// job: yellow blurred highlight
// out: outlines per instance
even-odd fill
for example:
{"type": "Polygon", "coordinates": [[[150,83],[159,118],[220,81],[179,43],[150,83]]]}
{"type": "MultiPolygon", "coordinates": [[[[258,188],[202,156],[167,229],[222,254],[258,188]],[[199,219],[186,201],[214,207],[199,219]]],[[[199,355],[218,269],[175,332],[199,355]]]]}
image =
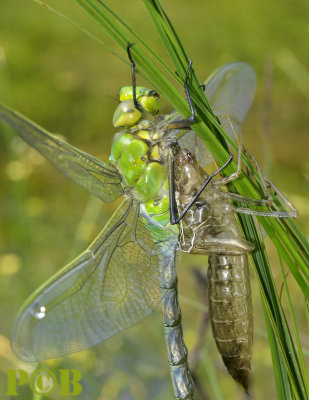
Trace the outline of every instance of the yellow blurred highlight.
{"type": "Polygon", "coordinates": [[[12,356],[11,348],[9,339],[6,337],[2,335],[0,335],[0,357],[3,357],[7,359],[11,360],[12,356]]]}
{"type": "Polygon", "coordinates": [[[87,361],[89,357],[89,352],[88,350],[86,351],[81,351],[74,353],[68,355],[69,358],[77,361],[82,363],[87,361]]]}
{"type": "Polygon", "coordinates": [[[34,363],[28,364],[30,363],[25,363],[21,362],[16,359],[17,369],[21,369],[27,372],[29,376],[30,375],[31,375],[34,370],[37,369],[38,365],[38,362],[34,363]]]}
{"type": "Polygon", "coordinates": [[[0,274],[6,276],[10,276],[16,274],[19,269],[20,269],[22,264],[21,261],[20,257],[15,254],[9,254],[9,253],[0,257],[0,274]]]}
{"type": "Polygon", "coordinates": [[[6,174],[9,179],[14,181],[18,180],[25,179],[31,174],[33,169],[29,163],[21,162],[23,161],[15,160],[17,161],[12,161],[7,164],[6,169],[6,174]]]}
{"type": "Polygon", "coordinates": [[[60,365],[61,367],[61,362],[64,361],[60,358],[56,358],[54,359],[50,359],[44,360],[44,366],[46,366],[46,367],[55,369],[59,368],[60,365]]]}

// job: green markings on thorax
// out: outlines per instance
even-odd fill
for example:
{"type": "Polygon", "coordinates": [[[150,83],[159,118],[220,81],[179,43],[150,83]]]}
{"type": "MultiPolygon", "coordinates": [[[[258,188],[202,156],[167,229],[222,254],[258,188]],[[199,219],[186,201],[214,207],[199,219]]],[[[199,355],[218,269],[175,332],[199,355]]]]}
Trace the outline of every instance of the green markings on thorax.
{"type": "Polygon", "coordinates": [[[160,218],[160,223],[167,223],[169,219],[168,208],[169,208],[168,193],[168,182],[166,168],[161,160],[159,145],[153,145],[144,138],[147,131],[141,130],[141,138],[139,138],[139,131],[135,134],[125,132],[117,138],[113,145],[109,161],[117,166],[123,180],[124,189],[132,188],[134,197],[140,202],[145,204],[146,211],[151,215],[166,213],[163,218],[160,218]]]}
{"type": "Polygon", "coordinates": [[[115,165],[122,176],[123,186],[129,195],[133,195],[137,200],[145,205],[145,209],[152,218],[163,225],[166,225],[169,221],[169,200],[167,172],[162,155],[162,149],[156,141],[160,135],[155,130],[154,116],[162,106],[162,102],[157,92],[153,90],[136,86],[136,97],[139,105],[139,109],[135,108],[133,102],[133,88],[129,86],[121,89],[119,94],[120,102],[114,114],[113,122],[115,127],[123,127],[123,133],[118,136],[114,142],[109,160],[115,165]],[[150,120],[149,129],[143,129],[147,124],[148,119],[150,120]]]}

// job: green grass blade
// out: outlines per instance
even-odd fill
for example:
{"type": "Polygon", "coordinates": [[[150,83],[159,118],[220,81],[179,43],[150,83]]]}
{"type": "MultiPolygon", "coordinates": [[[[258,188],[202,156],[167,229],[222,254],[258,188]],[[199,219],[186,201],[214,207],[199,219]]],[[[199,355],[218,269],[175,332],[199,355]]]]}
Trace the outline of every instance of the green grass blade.
{"type": "Polygon", "coordinates": [[[169,74],[173,75],[173,72],[153,50],[143,39],[142,36],[138,35],[138,33],[134,30],[117,14],[105,3],[101,0],[97,0],[103,8],[105,8],[108,13],[113,17],[121,24],[125,27],[128,32],[141,44],[145,47],[145,48],[158,62],[169,74]]]}
{"type": "Polygon", "coordinates": [[[304,395],[305,393],[308,399],[309,397],[309,386],[305,363],[302,348],[298,331],[295,316],[291,299],[288,286],[287,284],[286,275],[284,272],[283,266],[280,254],[278,254],[278,258],[280,262],[280,267],[284,285],[284,287],[286,294],[288,302],[289,312],[291,317],[293,329],[294,334],[297,346],[298,352],[299,361],[302,375],[302,377],[304,384],[304,395]]]}
{"type": "Polygon", "coordinates": [[[167,22],[165,16],[162,12],[162,7],[158,1],[154,1],[144,0],[144,3],[152,19],[171,58],[178,74],[181,74],[183,79],[186,72],[188,62],[187,57],[183,48],[171,24],[167,22]]]}
{"type": "Polygon", "coordinates": [[[265,320],[267,329],[269,345],[273,361],[274,373],[277,391],[278,399],[292,399],[292,394],[290,388],[288,377],[283,361],[280,350],[278,347],[275,335],[274,335],[270,321],[267,315],[267,312],[265,304],[265,298],[262,294],[262,301],[264,312],[266,317],[265,320]]]}
{"type": "Polygon", "coordinates": [[[264,313],[266,318],[265,319],[268,335],[269,344],[272,358],[273,362],[275,382],[276,383],[277,393],[278,399],[291,399],[291,393],[287,374],[283,362],[281,355],[280,349],[278,348],[276,338],[273,332],[271,324],[267,314],[267,309],[265,304],[266,298],[261,294],[262,301],[264,313]]]}

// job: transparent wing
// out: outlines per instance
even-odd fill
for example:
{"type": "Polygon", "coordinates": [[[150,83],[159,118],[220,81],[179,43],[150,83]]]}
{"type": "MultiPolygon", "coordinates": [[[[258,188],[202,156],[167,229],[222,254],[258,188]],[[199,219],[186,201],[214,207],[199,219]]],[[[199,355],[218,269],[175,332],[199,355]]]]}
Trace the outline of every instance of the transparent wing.
{"type": "Polygon", "coordinates": [[[18,358],[26,362],[30,362],[63,356],[89,347],[101,342],[120,331],[142,320],[150,314],[159,302],[162,296],[159,282],[160,278],[160,270],[175,262],[175,251],[178,241],[176,235],[163,228],[152,225],[144,219],[130,201],[125,200],[99,235],[86,251],[52,278],[30,297],[18,315],[13,328],[12,339],[12,347],[18,358]]]}
{"type": "Polygon", "coordinates": [[[98,197],[105,202],[111,202],[123,194],[123,190],[120,183],[121,179],[116,169],[111,166],[106,164],[95,157],[88,154],[74,147],[62,140],[58,137],[48,132],[25,117],[10,109],[0,104],[0,118],[9,125],[30,145],[36,149],[53,164],[65,175],[81,186],[92,194],[98,197]]]}
{"type": "Polygon", "coordinates": [[[239,62],[237,63],[231,63],[223,66],[214,71],[205,82],[205,93],[211,104],[215,114],[219,119],[224,129],[234,138],[233,130],[237,134],[241,131],[241,126],[245,118],[252,103],[256,87],[256,76],[254,70],[249,64],[239,62]],[[233,126],[232,129],[231,122],[233,126]]]}
{"type": "MultiPolygon", "coordinates": [[[[212,106],[214,112],[220,121],[223,128],[231,137],[235,139],[235,135],[239,134],[243,122],[251,105],[255,93],[256,83],[256,76],[252,67],[248,64],[239,62],[240,63],[231,63],[218,68],[210,76],[205,82],[205,93],[212,106]]],[[[190,152],[190,148],[195,148],[194,153],[200,165],[204,167],[213,161],[212,155],[208,150],[203,142],[193,131],[189,131],[180,141],[182,146],[188,146],[186,147],[190,152]]]]}

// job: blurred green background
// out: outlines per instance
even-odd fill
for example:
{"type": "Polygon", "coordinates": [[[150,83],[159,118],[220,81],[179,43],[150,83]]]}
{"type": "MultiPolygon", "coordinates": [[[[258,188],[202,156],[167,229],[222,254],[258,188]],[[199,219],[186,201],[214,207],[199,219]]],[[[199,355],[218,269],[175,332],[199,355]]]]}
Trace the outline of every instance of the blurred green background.
{"type": "MultiPolygon", "coordinates": [[[[308,140],[309,112],[309,4],[307,0],[235,1],[168,0],[164,4],[201,81],[222,64],[234,61],[247,61],[255,68],[258,78],[257,95],[244,125],[245,147],[254,152],[265,174],[273,180],[301,212],[297,224],[306,235],[309,231],[308,182],[309,177],[308,140]]],[[[114,131],[111,123],[118,89],[131,82],[129,68],[112,54],[65,21],[29,0],[1,0],[0,5],[0,101],[12,106],[50,131],[65,136],[70,143],[106,161],[108,157],[114,131]]],[[[10,131],[1,126],[0,145],[0,211],[0,397],[5,399],[7,368],[22,368],[30,371],[31,367],[19,364],[11,352],[8,339],[14,318],[22,302],[42,283],[85,248],[104,225],[117,205],[103,205],[64,177],[10,131]]],[[[51,361],[43,364],[57,373],[59,368],[76,368],[83,374],[83,394],[74,398],[92,400],[173,399],[159,308],[152,316],[140,324],[94,348],[64,359],[51,361]]],[[[243,395],[225,371],[208,325],[195,372],[206,395],[200,399],[242,399],[243,395]],[[216,380],[220,383],[220,390],[214,388],[216,380]]],[[[252,367],[253,393],[256,399],[274,399],[276,395],[270,355],[256,277],[251,269],[255,325],[255,337],[252,367]]],[[[198,340],[203,298],[198,289],[193,267],[205,268],[206,260],[201,257],[184,256],[179,273],[180,293],[186,343],[191,354],[198,340]]],[[[142,2],[114,0],[109,2],[162,56],[166,56],[142,2]]],[[[57,0],[48,3],[99,35],[107,44],[112,43],[74,2],[57,0]]],[[[305,323],[305,311],[300,301],[295,301],[296,314],[308,363],[309,336],[305,323]]],[[[280,289],[282,281],[274,248],[269,246],[274,276],[280,289]]],[[[34,398],[29,386],[19,388],[19,398],[25,400],[34,398]]],[[[299,292],[290,274],[288,278],[294,300],[299,298],[299,292]]],[[[57,389],[48,399],[62,399],[57,389]]],[[[164,112],[172,111],[167,103],[164,112]]],[[[138,76],[138,84],[145,83],[138,76]]]]}

